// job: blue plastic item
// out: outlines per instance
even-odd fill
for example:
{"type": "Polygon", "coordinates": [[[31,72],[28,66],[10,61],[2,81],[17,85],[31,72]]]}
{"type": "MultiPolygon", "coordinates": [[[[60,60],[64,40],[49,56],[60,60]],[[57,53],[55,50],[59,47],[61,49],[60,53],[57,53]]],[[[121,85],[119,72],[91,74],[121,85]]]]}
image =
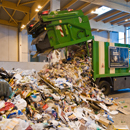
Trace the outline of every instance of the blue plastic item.
{"type": "Polygon", "coordinates": [[[108,114],[107,119],[109,120],[113,123],[115,122],[113,120],[108,114]]]}
{"type": "Polygon", "coordinates": [[[11,117],[9,116],[16,115],[16,112],[10,114],[6,117],[9,118],[11,117]]]}
{"type": "Polygon", "coordinates": [[[19,109],[18,111],[18,115],[23,115],[23,114],[19,109]]]}

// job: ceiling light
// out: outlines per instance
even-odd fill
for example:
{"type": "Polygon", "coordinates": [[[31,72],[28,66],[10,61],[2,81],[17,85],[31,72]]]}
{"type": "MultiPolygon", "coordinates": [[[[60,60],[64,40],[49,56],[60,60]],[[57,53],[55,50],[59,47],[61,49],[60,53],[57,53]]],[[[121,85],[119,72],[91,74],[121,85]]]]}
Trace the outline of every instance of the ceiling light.
{"type": "Polygon", "coordinates": [[[112,9],[105,6],[103,6],[99,8],[94,9],[96,10],[92,12],[95,14],[96,14],[100,15],[105,13],[111,10],[112,9]]]}
{"type": "Polygon", "coordinates": [[[128,19],[125,19],[125,21],[128,21],[128,19]]]}
{"type": "Polygon", "coordinates": [[[21,28],[24,28],[25,26],[26,25],[22,25],[21,28]]]}
{"type": "Polygon", "coordinates": [[[91,13],[94,13],[94,11],[91,11],[91,13]]]}
{"type": "Polygon", "coordinates": [[[37,12],[39,12],[39,10],[37,9],[34,10],[37,12]]]}
{"type": "Polygon", "coordinates": [[[38,7],[38,9],[41,9],[42,8],[39,4],[38,7]]]}

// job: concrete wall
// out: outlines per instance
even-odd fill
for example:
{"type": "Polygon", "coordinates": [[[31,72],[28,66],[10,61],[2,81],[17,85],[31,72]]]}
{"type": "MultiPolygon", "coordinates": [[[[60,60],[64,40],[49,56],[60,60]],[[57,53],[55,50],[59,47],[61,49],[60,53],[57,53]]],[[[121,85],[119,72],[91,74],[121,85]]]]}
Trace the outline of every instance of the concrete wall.
{"type": "Polygon", "coordinates": [[[40,71],[42,69],[45,64],[47,64],[47,62],[0,62],[0,67],[2,67],[6,70],[12,70],[12,68],[18,69],[19,68],[24,70],[28,70],[35,69],[36,71],[40,71]]]}
{"type": "Polygon", "coordinates": [[[3,25],[0,25],[0,61],[18,61],[18,38],[17,40],[18,33],[18,29],[16,27],[12,27],[3,25]]]}

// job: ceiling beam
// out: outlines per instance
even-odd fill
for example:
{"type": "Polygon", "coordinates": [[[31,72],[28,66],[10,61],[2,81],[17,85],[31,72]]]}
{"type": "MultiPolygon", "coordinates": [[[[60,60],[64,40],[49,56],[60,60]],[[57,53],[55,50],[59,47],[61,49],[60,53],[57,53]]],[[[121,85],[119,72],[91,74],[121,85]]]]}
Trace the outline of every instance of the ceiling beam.
{"type": "MultiPolygon", "coordinates": [[[[39,5],[42,7],[41,10],[51,1],[49,0],[37,0],[33,5],[31,9],[31,11],[30,15],[28,14],[26,14],[26,15],[23,19],[21,24],[23,25],[27,25],[28,22],[34,18],[37,14],[37,12],[35,10],[38,6],[39,5]]],[[[21,32],[23,30],[21,27],[21,32]]]]}
{"type": "Polygon", "coordinates": [[[29,13],[30,9],[29,7],[20,5],[18,7],[16,3],[11,2],[7,1],[3,1],[1,5],[0,3],[0,6],[7,8],[14,9],[12,10],[17,10],[23,12],[29,13]]]}
{"type": "Polygon", "coordinates": [[[37,1],[35,0],[31,1],[30,1],[23,3],[19,4],[21,5],[24,5],[32,3],[35,3],[37,1]]]}
{"type": "Polygon", "coordinates": [[[122,13],[112,17],[102,21],[104,22],[105,23],[106,23],[120,18],[129,14],[130,13],[123,13],[125,12],[122,13]]]}
{"type": "Polygon", "coordinates": [[[18,0],[17,5],[18,6],[20,4],[21,0],[18,0]]]}
{"type": "MultiPolygon", "coordinates": [[[[94,4],[102,6],[106,6],[113,9],[120,10],[126,12],[128,12],[129,14],[130,10],[130,2],[128,2],[128,3],[123,0],[91,0],[91,4],[94,4]]],[[[90,2],[90,0],[80,0],[86,2],[90,2]]]]}
{"type": "Polygon", "coordinates": [[[123,25],[129,23],[130,23],[130,20],[126,21],[125,21],[118,24],[118,26],[123,25]]]}
{"type": "Polygon", "coordinates": [[[68,8],[76,2],[78,1],[76,0],[71,0],[71,2],[70,2],[61,9],[63,10],[68,8]]]}
{"type": "Polygon", "coordinates": [[[76,10],[80,10],[84,8],[89,5],[91,4],[88,2],[86,2],[86,3],[76,9],[76,10]]]}
{"type": "Polygon", "coordinates": [[[97,29],[93,28],[92,30],[91,28],[91,32],[96,31],[98,32],[107,31],[102,29],[97,29]]]}
{"type": "Polygon", "coordinates": [[[99,31],[98,29],[98,32],[107,31],[105,30],[100,29],[99,31]]]}
{"type": "Polygon", "coordinates": [[[129,24],[126,24],[125,27],[129,27],[130,26],[130,22],[129,24]]]}
{"type": "Polygon", "coordinates": [[[90,20],[98,16],[98,14],[93,14],[89,16],[88,15],[89,20],[90,20]]]}
{"type": "MultiPolygon", "coordinates": [[[[14,10],[11,16],[13,17],[16,11],[17,10],[14,10]]],[[[11,22],[12,18],[10,18],[9,22],[11,22]]]]}
{"type": "Polygon", "coordinates": [[[100,7],[101,6],[96,5],[96,6],[85,12],[84,11],[84,15],[88,15],[89,14],[93,11],[100,7]]]}
{"type": "Polygon", "coordinates": [[[94,20],[97,22],[109,17],[121,12],[121,11],[116,10],[112,10],[108,12],[103,14],[94,20]]]}
{"type": "Polygon", "coordinates": [[[96,31],[98,30],[96,29],[91,29],[91,32],[96,31]]]}
{"type": "Polygon", "coordinates": [[[113,22],[109,22],[113,25],[120,22],[130,18],[130,15],[127,16],[122,18],[114,21],[113,22]]]}
{"type": "Polygon", "coordinates": [[[10,24],[9,21],[4,20],[0,19],[0,24],[11,26],[18,27],[18,25],[16,25],[16,24],[11,22],[10,24]]]}
{"type": "Polygon", "coordinates": [[[124,1],[129,2],[130,0],[126,0],[124,1]]]}
{"type": "MultiPolygon", "coordinates": [[[[16,11],[17,10],[14,10],[11,16],[13,17],[16,11]]],[[[21,1],[22,0],[18,0],[17,5],[18,6],[21,1]]],[[[9,22],[11,22],[12,19],[10,18],[9,22]]]]}
{"type": "Polygon", "coordinates": [[[4,6],[3,8],[13,21],[18,25],[17,23],[7,10],[6,10],[4,6]]]}

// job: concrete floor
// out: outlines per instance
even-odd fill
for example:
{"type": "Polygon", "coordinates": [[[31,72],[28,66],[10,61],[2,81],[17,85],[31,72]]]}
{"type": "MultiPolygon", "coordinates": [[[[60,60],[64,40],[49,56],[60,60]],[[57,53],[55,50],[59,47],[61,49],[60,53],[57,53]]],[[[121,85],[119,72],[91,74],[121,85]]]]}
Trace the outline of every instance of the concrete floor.
{"type": "MultiPolygon", "coordinates": [[[[120,101],[123,103],[120,103],[120,106],[124,108],[122,109],[128,110],[126,111],[130,112],[130,89],[123,89],[125,90],[120,90],[113,92],[111,92],[113,93],[108,96],[111,97],[117,102],[121,102],[120,101]]],[[[128,115],[126,115],[122,113],[118,113],[117,115],[112,116],[114,121],[114,125],[127,125],[130,130],[130,114],[128,115]]],[[[114,130],[112,125],[106,130],[114,130]]]]}

